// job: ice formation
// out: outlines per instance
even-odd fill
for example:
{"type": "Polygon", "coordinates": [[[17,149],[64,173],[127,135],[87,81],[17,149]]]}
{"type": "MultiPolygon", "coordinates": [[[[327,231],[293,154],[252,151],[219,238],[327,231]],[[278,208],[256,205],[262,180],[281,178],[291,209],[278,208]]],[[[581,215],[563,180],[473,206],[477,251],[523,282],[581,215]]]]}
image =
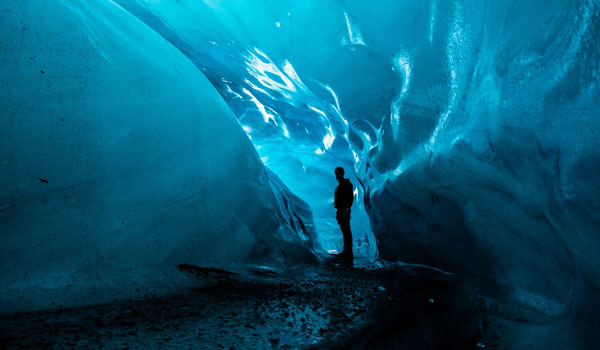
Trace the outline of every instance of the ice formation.
{"type": "MultiPolygon", "coordinates": [[[[600,106],[598,37],[600,22],[598,1],[552,1],[544,4],[500,1],[383,1],[375,5],[362,1],[244,1],[136,1],[120,1],[171,41],[204,71],[237,116],[268,166],[312,207],[320,243],[328,249],[327,210],[321,211],[317,203],[323,203],[321,184],[330,181],[328,171],[336,161],[353,165],[361,197],[371,219],[353,218],[353,227],[361,225],[359,237],[372,244],[371,227],[379,242],[379,253],[386,259],[432,264],[455,272],[478,276],[483,294],[496,295],[544,314],[561,326],[580,318],[593,319],[599,284],[596,252],[600,247],[599,181],[598,130],[600,106]]],[[[596,320],[590,323],[575,333],[599,328],[596,320]]],[[[373,257],[377,250],[366,249],[363,256],[373,257]]],[[[551,327],[537,334],[541,343],[551,327]]],[[[568,331],[563,338],[575,338],[568,331]]]]}
{"type": "MultiPolygon", "coordinates": [[[[5,286],[28,263],[41,264],[35,254],[69,247],[88,259],[90,246],[65,242],[56,248],[49,238],[67,226],[78,232],[113,232],[118,223],[105,220],[130,211],[146,224],[131,221],[118,240],[83,240],[102,253],[109,243],[124,243],[116,249],[130,249],[142,235],[152,245],[164,242],[151,237],[181,228],[186,246],[165,250],[164,261],[204,259],[205,252],[222,252],[221,260],[242,261],[239,254],[260,241],[264,250],[295,251],[294,245],[309,247],[316,255],[342,248],[331,205],[335,166],[345,166],[357,190],[352,222],[356,256],[429,264],[481,280],[481,293],[523,306],[547,317],[532,342],[539,344],[585,338],[600,326],[593,314],[598,312],[600,228],[600,136],[596,127],[600,121],[599,1],[550,1],[544,2],[447,0],[366,2],[357,0],[321,1],[116,0],[84,5],[65,0],[52,7],[36,0],[3,7],[19,9],[2,20],[2,79],[3,110],[2,149],[2,243],[5,247],[4,267],[25,253],[22,266],[3,276],[5,286]],[[256,198],[260,208],[221,229],[249,238],[237,251],[214,249],[190,238],[204,227],[219,227],[215,222],[194,224],[190,217],[210,209],[220,223],[239,195],[256,198]],[[161,202],[184,207],[158,223],[147,213],[161,202]],[[107,216],[90,213],[85,220],[78,217],[83,203],[97,203],[100,194],[107,216]],[[215,199],[218,205],[190,208],[194,191],[215,199]],[[224,181],[236,183],[229,197],[221,195],[224,181]],[[44,227],[25,239],[18,235],[33,226],[44,227]],[[269,171],[263,169],[248,139],[269,171]],[[279,228],[278,234],[266,233],[265,228],[279,228]],[[40,184],[37,177],[48,178],[49,184],[40,184]],[[274,244],[272,237],[291,244],[274,244]]],[[[278,261],[264,252],[260,261],[278,261]]],[[[72,263],[61,257],[49,256],[65,264],[72,263]]]]}
{"type": "Polygon", "coordinates": [[[0,263],[0,311],[107,301],[117,297],[129,297],[176,289],[185,284],[175,266],[183,263],[234,269],[253,263],[280,270],[311,255],[309,243],[314,233],[310,209],[265,168],[236,119],[210,83],[186,57],[133,16],[109,1],[47,3],[40,0],[3,5],[1,61],[3,127],[0,131],[2,169],[0,203],[0,263]]]}

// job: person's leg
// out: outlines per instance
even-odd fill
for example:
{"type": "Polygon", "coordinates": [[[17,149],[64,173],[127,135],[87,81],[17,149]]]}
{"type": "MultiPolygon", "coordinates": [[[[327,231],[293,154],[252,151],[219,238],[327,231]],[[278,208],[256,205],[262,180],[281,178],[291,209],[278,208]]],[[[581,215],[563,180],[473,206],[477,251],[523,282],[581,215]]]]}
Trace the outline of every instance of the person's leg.
{"type": "Polygon", "coordinates": [[[340,226],[343,236],[343,251],[342,253],[344,256],[353,257],[352,242],[352,235],[350,227],[350,223],[349,220],[345,220],[341,222],[340,221],[340,226]]]}

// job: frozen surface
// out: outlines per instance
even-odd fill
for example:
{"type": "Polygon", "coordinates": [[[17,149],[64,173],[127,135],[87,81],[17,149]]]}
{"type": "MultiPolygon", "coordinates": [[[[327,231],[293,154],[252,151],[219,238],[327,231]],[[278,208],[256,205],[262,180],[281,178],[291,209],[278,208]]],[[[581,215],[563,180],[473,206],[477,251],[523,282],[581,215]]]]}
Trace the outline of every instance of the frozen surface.
{"type": "MultiPolygon", "coordinates": [[[[596,317],[600,274],[597,268],[600,243],[599,133],[600,111],[599,66],[600,3],[596,1],[552,1],[541,3],[510,1],[384,1],[377,4],[361,1],[136,1],[121,2],[167,38],[204,71],[237,116],[266,164],[296,193],[311,205],[321,246],[331,248],[336,226],[323,203],[332,184],[330,169],[337,163],[354,167],[353,181],[361,183],[358,202],[365,206],[373,222],[359,216],[352,223],[366,243],[372,243],[371,227],[379,241],[379,252],[383,258],[434,264],[451,271],[477,276],[481,281],[481,293],[495,294],[547,316],[554,324],[575,326],[567,339],[583,339],[599,327],[596,317]]],[[[554,329],[541,327],[535,340],[552,342],[554,329]]],[[[370,244],[366,256],[377,254],[370,244]]]]}
{"type": "MultiPolygon", "coordinates": [[[[343,165],[357,189],[352,221],[356,256],[431,264],[454,273],[475,276],[480,282],[480,292],[526,308],[544,317],[528,334],[539,347],[586,348],[598,334],[600,191],[600,109],[599,66],[600,1],[553,1],[542,2],[449,0],[364,2],[356,0],[318,1],[117,0],[126,11],[102,0],[87,6],[67,0],[50,7],[39,0],[7,5],[2,20],[2,86],[4,127],[2,131],[2,221],[3,265],[20,262],[2,278],[10,286],[37,280],[23,275],[29,263],[35,276],[53,276],[37,256],[70,248],[76,262],[98,255],[92,268],[100,266],[111,250],[134,251],[142,242],[156,248],[156,261],[261,261],[254,254],[275,265],[277,253],[307,247],[318,254],[342,248],[333,207],[334,167],[343,165]],[[102,239],[64,235],[72,241],[52,239],[61,228],[71,233],[102,232],[102,239]],[[239,206],[241,197],[258,204],[251,213],[239,206]],[[224,235],[236,235],[234,248],[221,246],[224,235]],[[178,239],[159,240],[167,232],[178,239]],[[186,239],[201,232],[202,241],[186,239]],[[87,202],[94,209],[81,216],[87,202]],[[202,196],[196,208],[192,196],[202,196]]],[[[49,280],[70,281],[75,278],[58,274],[49,280]]],[[[50,254],[49,259],[59,262],[67,258],[50,254]]],[[[128,279],[128,272],[109,265],[128,279]]]]}
{"type": "MultiPolygon", "coordinates": [[[[320,35],[311,31],[304,33],[307,19],[314,15],[315,5],[309,2],[295,3],[230,2],[172,1],[117,1],[167,38],[201,68],[237,116],[267,167],[279,176],[286,185],[309,205],[312,210],[317,236],[313,243],[315,253],[341,252],[342,241],[333,206],[333,193],[337,183],[334,173],[336,166],[343,166],[356,189],[357,199],[352,209],[352,229],[354,242],[354,256],[371,261],[377,257],[377,248],[363,200],[364,196],[363,178],[356,177],[353,172],[358,155],[349,141],[349,133],[355,132],[346,116],[342,115],[336,94],[331,88],[310,77],[305,81],[298,74],[292,61],[287,59],[289,49],[298,50],[292,57],[303,56],[302,50],[310,51],[308,47],[294,47],[287,43],[289,36],[320,35]]],[[[329,47],[314,46],[315,50],[339,49],[341,43],[335,42],[329,47]]],[[[324,13],[323,23],[333,19],[333,13],[324,13]]],[[[361,132],[356,138],[369,137],[361,132]]]]}
{"type": "Polygon", "coordinates": [[[2,127],[0,131],[0,266],[0,311],[96,302],[176,289],[185,284],[175,266],[182,263],[238,269],[247,264],[283,269],[310,256],[310,238],[315,235],[309,208],[272,174],[267,172],[234,115],[202,73],[182,54],[144,24],[112,2],[47,1],[17,1],[2,5],[0,59],[2,127]]]}

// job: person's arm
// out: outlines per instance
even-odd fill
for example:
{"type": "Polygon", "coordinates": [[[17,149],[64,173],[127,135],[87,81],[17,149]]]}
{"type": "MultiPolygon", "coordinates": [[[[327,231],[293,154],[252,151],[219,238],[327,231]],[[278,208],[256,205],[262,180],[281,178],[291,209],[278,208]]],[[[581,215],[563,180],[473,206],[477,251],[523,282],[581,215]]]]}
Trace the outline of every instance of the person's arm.
{"type": "Polygon", "coordinates": [[[354,187],[351,182],[348,182],[348,184],[346,188],[346,194],[347,208],[351,208],[354,198],[354,187]]]}

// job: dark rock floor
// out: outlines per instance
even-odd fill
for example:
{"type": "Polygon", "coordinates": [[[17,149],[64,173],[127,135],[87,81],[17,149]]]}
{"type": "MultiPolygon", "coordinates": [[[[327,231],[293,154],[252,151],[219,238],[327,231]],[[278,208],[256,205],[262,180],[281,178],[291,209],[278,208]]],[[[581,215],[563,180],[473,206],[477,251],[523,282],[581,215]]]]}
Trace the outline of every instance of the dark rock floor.
{"type": "Polygon", "coordinates": [[[216,272],[193,271],[204,284],[200,287],[186,290],[178,294],[132,300],[122,300],[104,304],[54,310],[0,315],[0,348],[17,349],[25,348],[82,349],[162,349],[166,348],[189,349],[475,349],[483,347],[478,342],[484,330],[484,313],[448,276],[429,269],[400,267],[377,269],[348,268],[341,265],[324,265],[297,278],[277,276],[251,278],[216,272]]]}

